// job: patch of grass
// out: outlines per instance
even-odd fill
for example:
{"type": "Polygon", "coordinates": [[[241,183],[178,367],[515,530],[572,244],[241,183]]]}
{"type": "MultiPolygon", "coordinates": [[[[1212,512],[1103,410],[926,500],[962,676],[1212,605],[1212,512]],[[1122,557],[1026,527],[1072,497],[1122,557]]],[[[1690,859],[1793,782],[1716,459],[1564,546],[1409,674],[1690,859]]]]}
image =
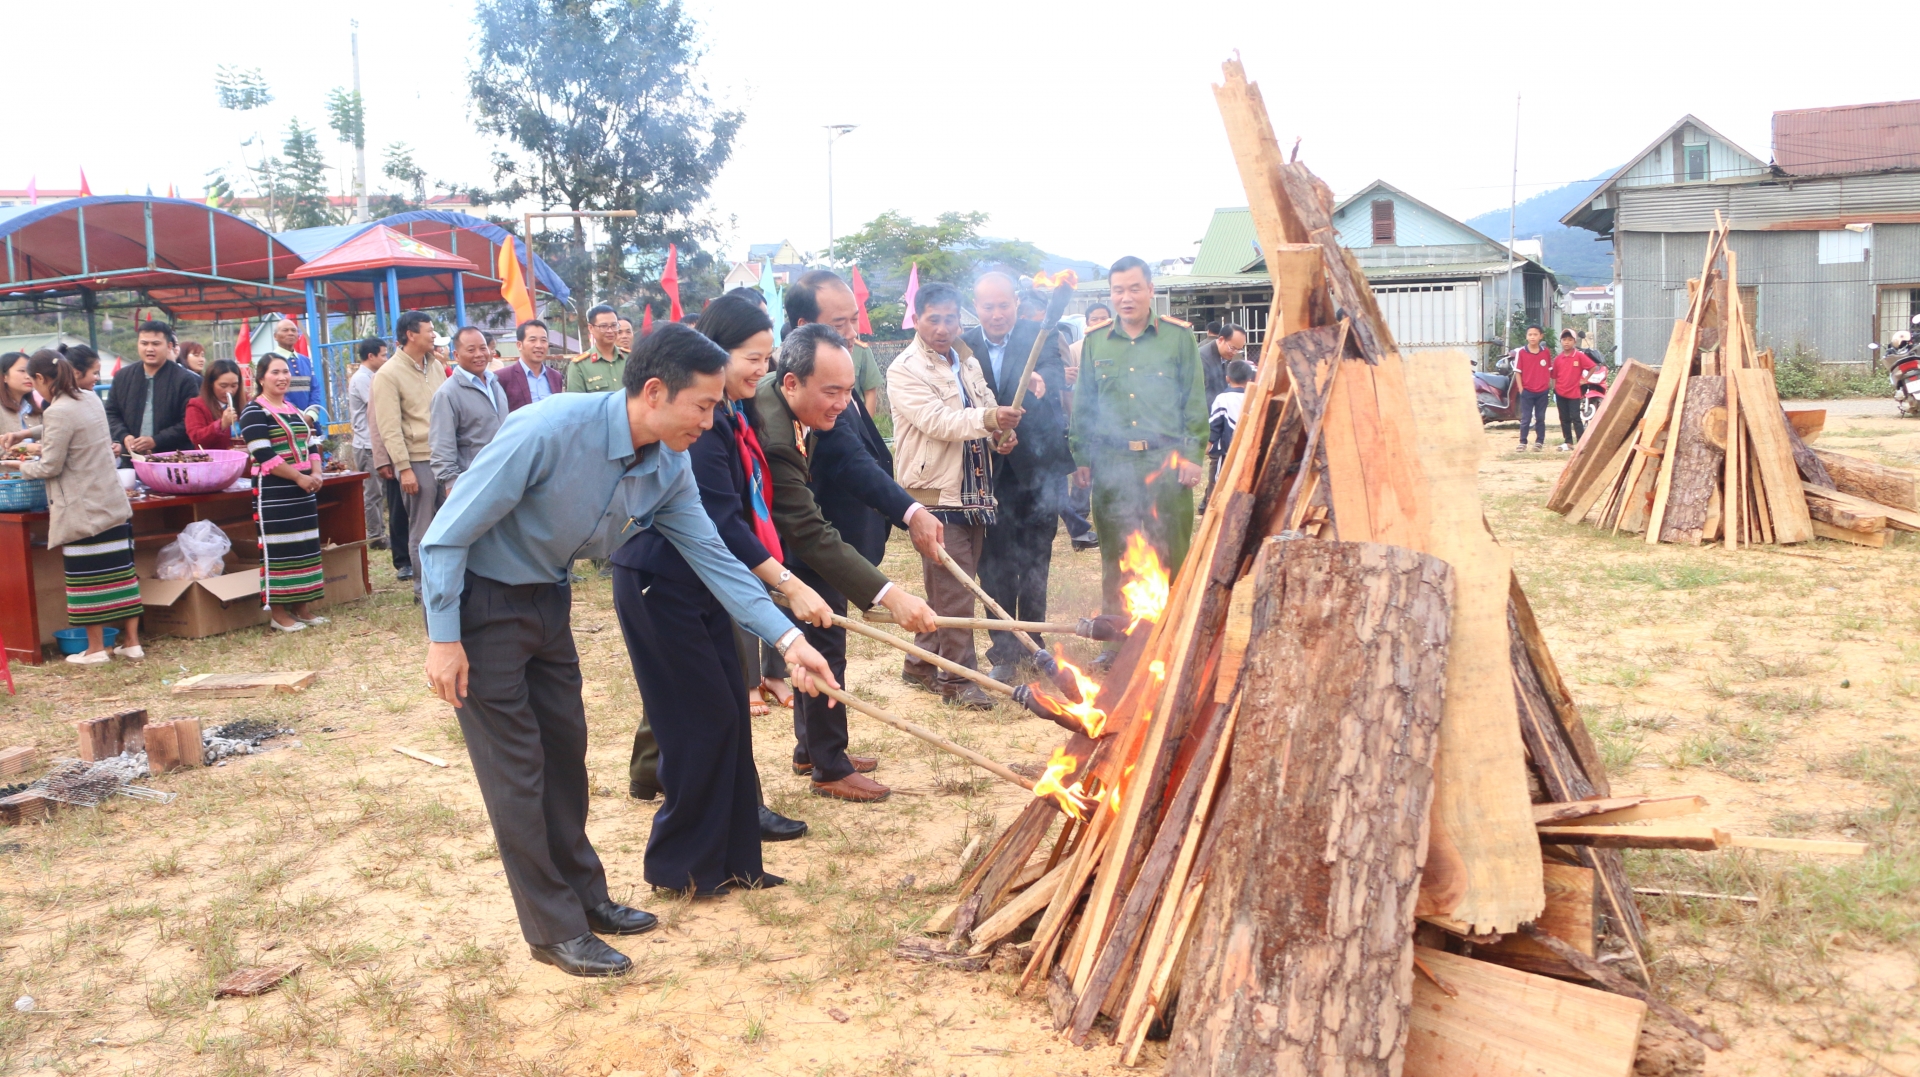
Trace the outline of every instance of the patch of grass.
{"type": "Polygon", "coordinates": [[[1618,584],[1639,585],[1656,591],[1691,590],[1736,582],[1744,577],[1739,573],[1712,564],[1685,564],[1663,565],[1642,562],[1608,567],[1602,574],[1608,581],[1618,584]]]}
{"type": "Polygon", "coordinates": [[[1776,715],[1806,715],[1816,713],[1826,708],[1828,704],[1819,688],[1805,689],[1772,689],[1742,694],[1740,698],[1743,705],[1765,714],[1776,715]]]}

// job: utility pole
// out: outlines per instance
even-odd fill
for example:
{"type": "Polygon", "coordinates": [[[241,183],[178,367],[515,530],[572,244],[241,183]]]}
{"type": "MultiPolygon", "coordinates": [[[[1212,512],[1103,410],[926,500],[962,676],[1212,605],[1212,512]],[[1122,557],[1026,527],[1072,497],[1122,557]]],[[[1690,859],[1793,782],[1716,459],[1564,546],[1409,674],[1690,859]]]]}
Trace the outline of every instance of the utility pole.
{"type": "MultiPolygon", "coordinates": [[[[364,129],[356,145],[355,181],[356,195],[356,222],[363,223],[370,220],[367,178],[364,129]]],[[[358,22],[350,19],[353,81],[353,91],[356,101],[361,107],[362,123],[364,127],[364,105],[361,98],[360,69],[358,46],[358,22]]]]}
{"type": "Polygon", "coordinates": [[[1521,95],[1516,94],[1515,131],[1510,194],[1509,236],[1508,246],[1509,252],[1505,304],[1505,319],[1506,330],[1502,346],[1512,346],[1512,313],[1514,305],[1513,273],[1516,261],[1514,247],[1516,236],[1518,150],[1520,138],[1521,95]]]}
{"type": "Polygon", "coordinates": [[[855,129],[857,125],[846,124],[824,125],[828,132],[827,147],[827,203],[829,234],[829,243],[827,260],[830,265],[833,261],[835,238],[833,207],[833,144],[839,138],[855,129]]]}

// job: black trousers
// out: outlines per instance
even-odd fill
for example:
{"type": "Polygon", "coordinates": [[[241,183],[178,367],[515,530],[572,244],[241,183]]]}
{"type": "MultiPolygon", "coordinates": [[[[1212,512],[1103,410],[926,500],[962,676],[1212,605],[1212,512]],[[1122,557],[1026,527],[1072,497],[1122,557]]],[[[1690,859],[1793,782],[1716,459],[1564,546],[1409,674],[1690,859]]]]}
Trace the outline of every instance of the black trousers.
{"type": "MultiPolygon", "coordinates": [[[[825,695],[813,696],[796,690],[794,698],[795,764],[813,764],[812,780],[823,783],[836,781],[854,772],[847,755],[849,737],[846,708],[825,695]]],[[[836,626],[822,628],[796,621],[803,630],[805,639],[827,660],[836,682],[846,686],[846,629],[836,626]]],[[[844,616],[848,609],[848,600],[813,572],[802,566],[795,569],[795,575],[815,590],[834,613],[844,616]]]]}
{"type": "Polygon", "coordinates": [[[731,617],[704,585],[646,573],[615,564],[613,589],[616,611],[652,733],[659,746],[657,778],[666,800],[655,816],[645,854],[645,879],[655,886],[712,895],[731,883],[759,884],[771,881],[763,872],[759,823],[760,788],[752,754],[752,733],[747,695],[736,654],[731,617]]]}
{"type": "Polygon", "coordinates": [[[508,585],[468,573],[461,604],[462,637],[470,667],[468,696],[456,712],[483,797],[525,940],[536,945],[559,943],[588,932],[585,910],[608,900],[604,868],[583,829],[588,812],[587,737],[579,662],[570,629],[570,588],[560,584],[508,585]]]}
{"type": "Polygon", "coordinates": [[[1578,439],[1584,436],[1584,423],[1580,416],[1581,398],[1570,398],[1556,394],[1555,399],[1564,442],[1570,445],[1576,443],[1578,439]]]}
{"type": "Polygon", "coordinates": [[[403,492],[399,480],[382,478],[381,482],[385,498],[390,551],[393,565],[396,571],[411,569],[410,545],[408,538],[410,533],[403,492]]]}
{"type": "Polygon", "coordinates": [[[1537,432],[1537,444],[1544,446],[1546,434],[1546,415],[1548,402],[1554,394],[1548,389],[1536,393],[1522,390],[1520,396],[1520,443],[1525,446],[1530,426],[1537,432]]]}
{"type": "MultiPolygon", "coordinates": [[[[1059,479],[1049,476],[1038,486],[1011,483],[996,491],[1000,501],[995,523],[987,528],[979,569],[979,583],[1016,620],[1045,621],[1052,549],[1063,506],[1059,479]]],[[[990,631],[991,645],[986,656],[990,665],[1015,664],[1027,655],[1027,650],[1010,631],[990,631]]]]}

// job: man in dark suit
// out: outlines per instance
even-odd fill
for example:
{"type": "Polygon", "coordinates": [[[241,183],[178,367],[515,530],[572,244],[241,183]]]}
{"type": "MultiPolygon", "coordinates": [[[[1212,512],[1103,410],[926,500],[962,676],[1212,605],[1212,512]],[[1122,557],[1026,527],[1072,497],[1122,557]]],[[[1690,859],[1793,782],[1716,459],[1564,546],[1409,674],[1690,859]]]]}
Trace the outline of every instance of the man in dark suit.
{"type": "MultiPolygon", "coordinates": [[[[1064,476],[1073,470],[1062,401],[1066,384],[1063,341],[1056,335],[1043,346],[1024,405],[1017,443],[1009,453],[994,455],[993,490],[1000,504],[995,523],[988,527],[979,567],[981,585],[1015,619],[1045,621],[1051,552],[1065,493],[1064,476]]],[[[1011,404],[1041,325],[1018,317],[1020,305],[1014,280],[1002,272],[989,272],[975,282],[973,299],[980,325],[962,336],[1002,406],[1011,404]]],[[[1026,650],[1011,632],[993,631],[987,656],[995,679],[1010,683],[1026,650]]]]}
{"type": "Polygon", "coordinates": [[[119,465],[131,467],[130,455],[194,449],[185,424],[186,404],[200,393],[200,377],[175,361],[177,342],[171,324],[154,320],[141,323],[136,332],[139,364],[124,364],[113,378],[105,409],[112,438],[123,447],[119,465]]]}
{"type": "Polygon", "coordinates": [[[507,397],[509,413],[564,391],[564,375],[558,367],[547,362],[550,344],[549,328],[541,319],[528,319],[516,328],[519,356],[515,362],[502,366],[496,373],[507,397]]]}
{"type": "MultiPolygon", "coordinates": [[[[783,336],[804,325],[821,324],[833,328],[847,344],[856,372],[856,392],[850,408],[858,417],[851,425],[881,470],[892,476],[894,469],[893,457],[873,418],[884,376],[870,349],[856,340],[859,304],[849,285],[831,270],[812,270],[799,277],[784,294],[783,306],[788,319],[783,336]]],[[[880,554],[873,557],[877,565],[880,554]]]]}
{"type": "MultiPolygon", "coordinates": [[[[1209,329],[1212,339],[1201,345],[1199,352],[1205,388],[1204,393],[1208,407],[1223,393],[1228,391],[1229,385],[1225,372],[1228,364],[1238,359],[1247,347],[1247,332],[1236,324],[1215,322],[1210,324],[1209,329]]],[[[1206,491],[1199,500],[1198,509],[1203,514],[1210,499],[1217,476],[1220,459],[1209,455],[1206,491]]]]}
{"type": "MultiPolygon", "coordinates": [[[[942,525],[880,469],[843,413],[857,406],[856,373],[843,337],[825,324],[800,327],[784,340],[776,369],[762,380],[754,400],[773,486],[772,514],[787,566],[842,616],[850,600],[863,610],[879,603],[908,631],[932,631],[936,626],[929,605],[878,571],[890,525],[905,527],[923,554],[941,548],[942,525]]],[[[887,799],[891,789],[865,776],[879,761],[847,754],[848,735],[846,710],[828,697],[796,695],[794,772],[811,775],[814,794],[863,803],[887,799]]],[[[802,626],[811,645],[827,658],[836,678],[844,683],[846,629],[802,626]]]]}

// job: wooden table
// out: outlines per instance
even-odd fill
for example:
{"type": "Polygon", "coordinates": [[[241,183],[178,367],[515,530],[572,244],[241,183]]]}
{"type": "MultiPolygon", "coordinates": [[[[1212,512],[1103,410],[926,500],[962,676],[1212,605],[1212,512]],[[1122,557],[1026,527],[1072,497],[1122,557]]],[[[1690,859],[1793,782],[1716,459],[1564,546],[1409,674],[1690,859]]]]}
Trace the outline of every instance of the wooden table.
{"type": "MultiPolygon", "coordinates": [[[[54,631],[67,626],[63,561],[59,550],[46,548],[50,515],[42,513],[0,513],[0,629],[9,659],[36,665],[42,661],[42,648],[54,642],[54,631]]],[[[147,563],[159,548],[173,541],[188,524],[200,519],[217,523],[240,551],[258,550],[258,525],[254,522],[251,492],[223,493],[146,497],[132,501],[136,557],[147,563]]],[[[352,471],[327,473],[316,496],[322,545],[364,541],[366,528],[362,487],[366,473],[352,471]]],[[[365,545],[359,546],[362,580],[371,591],[365,545]]]]}

